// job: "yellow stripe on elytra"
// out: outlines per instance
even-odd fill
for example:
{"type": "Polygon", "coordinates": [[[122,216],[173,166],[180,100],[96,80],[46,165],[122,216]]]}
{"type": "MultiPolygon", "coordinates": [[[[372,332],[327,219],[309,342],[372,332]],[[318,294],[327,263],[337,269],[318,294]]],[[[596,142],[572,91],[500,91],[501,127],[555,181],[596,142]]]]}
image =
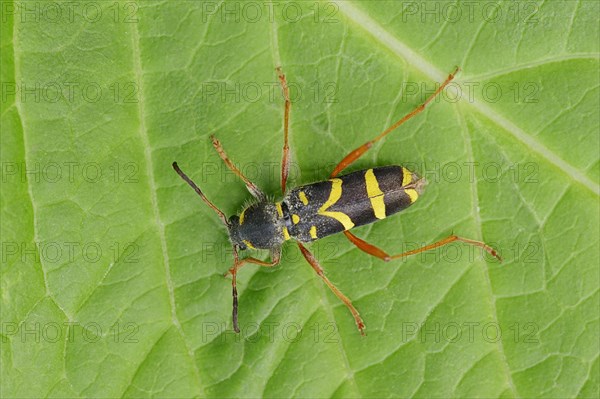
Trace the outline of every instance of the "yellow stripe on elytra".
{"type": "Polygon", "coordinates": [[[409,196],[411,203],[413,203],[417,200],[419,196],[418,192],[414,189],[407,189],[406,188],[405,193],[409,196]]]}
{"type": "Polygon", "coordinates": [[[386,209],[384,201],[384,194],[379,187],[377,179],[374,173],[373,169],[368,169],[365,174],[365,178],[367,193],[369,198],[376,218],[382,219],[386,218],[386,209]]]}
{"type": "Polygon", "coordinates": [[[303,191],[300,191],[299,193],[299,197],[301,201],[305,206],[308,205],[308,199],[303,191]]]}
{"type": "Polygon", "coordinates": [[[317,233],[316,226],[311,226],[310,230],[309,231],[310,235],[313,239],[317,239],[318,238],[317,233]]]}
{"type": "Polygon", "coordinates": [[[330,195],[328,199],[319,209],[317,213],[320,215],[330,217],[335,219],[339,221],[343,225],[345,230],[349,230],[355,225],[350,218],[350,217],[342,212],[332,211],[326,211],[333,205],[341,198],[342,194],[342,180],[337,178],[329,180],[332,183],[330,195]]]}
{"type": "Polygon", "coordinates": [[[245,240],[243,240],[243,242],[248,248],[252,249],[256,249],[249,241],[245,240]]]}
{"type": "MultiPolygon", "coordinates": [[[[287,227],[284,226],[282,229],[283,234],[284,238],[286,241],[290,239],[290,235],[288,230],[287,227]]],[[[283,214],[282,207],[280,202],[276,203],[275,203],[279,217],[282,218],[283,216],[283,214]]]]}
{"type": "Polygon", "coordinates": [[[402,186],[404,187],[411,183],[412,181],[412,174],[409,170],[404,167],[402,167],[402,175],[403,173],[402,186]]]}
{"type": "Polygon", "coordinates": [[[294,224],[298,224],[300,220],[300,217],[296,214],[292,214],[292,220],[294,224]]]}
{"type": "Polygon", "coordinates": [[[239,216],[239,224],[242,225],[244,221],[245,211],[245,209],[244,209],[239,216]]]}
{"type": "MultiPolygon", "coordinates": [[[[404,167],[402,167],[403,178],[402,185],[404,188],[413,182],[413,177],[412,172],[409,171],[409,170],[404,167]]],[[[418,192],[414,189],[410,188],[411,189],[405,189],[405,192],[408,196],[411,202],[412,203],[413,203],[417,200],[419,196],[418,192]]]]}

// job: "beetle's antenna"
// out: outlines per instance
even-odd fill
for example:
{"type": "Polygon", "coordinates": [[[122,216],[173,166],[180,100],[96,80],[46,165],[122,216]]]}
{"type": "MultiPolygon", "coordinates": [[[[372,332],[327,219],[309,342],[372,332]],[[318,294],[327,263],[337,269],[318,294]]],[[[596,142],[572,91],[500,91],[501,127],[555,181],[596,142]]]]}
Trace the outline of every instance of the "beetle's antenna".
{"type": "Polygon", "coordinates": [[[237,248],[234,244],[233,250],[234,258],[234,265],[231,270],[232,276],[232,291],[233,301],[232,318],[233,328],[236,333],[240,332],[238,324],[238,304],[237,281],[236,279],[239,262],[237,248]]]}
{"type": "Polygon", "coordinates": [[[196,192],[209,207],[215,211],[223,223],[227,226],[229,226],[227,219],[223,212],[218,209],[204,194],[198,186],[182,171],[177,164],[177,162],[173,162],[172,166],[182,179],[188,183],[196,192]]]}

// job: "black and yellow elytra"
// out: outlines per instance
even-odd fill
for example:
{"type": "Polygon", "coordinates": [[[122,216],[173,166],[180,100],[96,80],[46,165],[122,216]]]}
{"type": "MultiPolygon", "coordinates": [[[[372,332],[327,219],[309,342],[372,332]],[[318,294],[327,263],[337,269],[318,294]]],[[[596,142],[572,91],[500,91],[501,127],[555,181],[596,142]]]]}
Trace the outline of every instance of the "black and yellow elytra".
{"type": "Polygon", "coordinates": [[[239,216],[232,216],[229,223],[230,235],[233,244],[243,249],[271,249],[279,247],[284,241],[293,238],[301,242],[310,242],[324,237],[383,219],[408,207],[417,200],[425,185],[425,180],[402,166],[386,166],[362,170],[327,180],[298,187],[288,191],[280,203],[260,202],[244,209],[239,216]]]}

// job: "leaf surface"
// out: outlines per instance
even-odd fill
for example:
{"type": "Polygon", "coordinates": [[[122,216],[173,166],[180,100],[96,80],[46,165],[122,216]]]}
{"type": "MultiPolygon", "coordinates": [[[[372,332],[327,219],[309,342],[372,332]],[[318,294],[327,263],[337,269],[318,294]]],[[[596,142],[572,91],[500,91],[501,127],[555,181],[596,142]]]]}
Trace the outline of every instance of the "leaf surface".
{"type": "Polygon", "coordinates": [[[2,44],[2,397],[387,397],[597,397],[599,393],[599,148],[598,3],[593,1],[483,3],[432,2],[429,15],[421,3],[375,2],[293,2],[274,5],[180,1],[176,2],[94,3],[98,8],[67,10],[67,3],[57,3],[63,12],[56,22],[42,4],[26,15],[23,3],[3,2],[2,44]],[[285,244],[281,266],[269,269],[246,265],[239,275],[241,335],[231,333],[231,281],[221,276],[233,262],[226,229],[170,167],[175,160],[228,216],[240,211],[250,195],[225,167],[210,145],[209,134],[216,134],[235,163],[270,195],[280,199],[279,172],[282,142],[283,103],[274,68],[281,65],[288,78],[293,100],[291,119],[291,187],[327,178],[332,167],[348,153],[421,103],[457,64],[463,69],[453,84],[422,113],[376,145],[349,170],[400,163],[424,175],[430,183],[418,202],[400,215],[355,230],[357,235],[395,254],[456,234],[491,243],[505,257],[502,265],[463,244],[388,263],[372,259],[338,234],[310,245],[331,280],[357,305],[367,325],[368,337],[360,337],[349,312],[316,276],[292,243],[285,244]]]}

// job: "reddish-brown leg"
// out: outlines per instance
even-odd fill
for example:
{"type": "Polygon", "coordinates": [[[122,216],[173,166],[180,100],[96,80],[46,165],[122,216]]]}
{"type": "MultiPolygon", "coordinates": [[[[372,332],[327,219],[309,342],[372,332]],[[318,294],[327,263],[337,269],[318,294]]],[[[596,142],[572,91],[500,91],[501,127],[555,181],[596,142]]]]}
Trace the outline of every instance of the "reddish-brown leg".
{"type": "Polygon", "coordinates": [[[225,275],[231,273],[232,277],[232,289],[233,303],[232,318],[233,328],[236,333],[240,333],[238,322],[238,304],[237,281],[237,271],[246,263],[251,263],[267,267],[271,267],[277,265],[280,260],[280,250],[276,249],[271,252],[272,260],[271,262],[266,262],[252,257],[248,257],[240,260],[238,257],[238,252],[236,247],[234,246],[233,250],[234,258],[234,265],[225,275]]]}
{"type": "MultiPolygon", "coordinates": [[[[265,267],[273,267],[279,264],[281,251],[280,249],[276,249],[271,251],[271,261],[264,261],[251,257],[244,258],[240,260],[237,265],[237,270],[241,269],[242,266],[248,263],[250,264],[254,264],[265,267]]],[[[234,267],[231,267],[225,274],[224,272],[224,277],[226,277],[233,273],[234,267]]]]}
{"type": "Polygon", "coordinates": [[[215,149],[220,157],[232,172],[234,172],[237,176],[243,180],[249,192],[256,198],[260,200],[264,201],[266,198],[265,194],[238,169],[229,158],[225,152],[219,140],[213,135],[211,135],[212,144],[215,149]]]}
{"type": "Polygon", "coordinates": [[[325,276],[323,268],[320,265],[317,260],[311,252],[299,242],[297,243],[303,255],[308,262],[319,276],[331,290],[348,308],[352,314],[354,318],[361,335],[365,335],[364,331],[365,327],[364,323],[355,307],[353,306],[351,301],[325,276]]]}
{"type": "Polygon", "coordinates": [[[443,246],[455,241],[463,242],[475,246],[483,248],[485,250],[491,255],[495,257],[502,263],[502,259],[497,252],[493,248],[482,242],[453,235],[432,244],[427,245],[417,249],[408,251],[400,254],[390,256],[386,252],[375,246],[361,239],[348,231],[343,232],[349,240],[358,248],[364,252],[381,259],[387,262],[388,261],[416,254],[443,246]]]}
{"type": "Polygon", "coordinates": [[[282,193],[285,194],[288,175],[289,173],[289,117],[291,106],[291,102],[289,96],[289,90],[285,76],[282,72],[281,67],[276,68],[278,76],[282,89],[285,101],[284,118],[284,140],[282,160],[281,179],[281,183],[282,193]]]}
{"type": "Polygon", "coordinates": [[[447,85],[451,82],[459,70],[457,66],[456,68],[446,79],[434,93],[423,103],[399,120],[373,139],[365,143],[348,154],[334,169],[330,176],[332,178],[338,175],[343,170],[354,162],[359,158],[378,141],[380,140],[399,126],[424,110],[428,103],[430,103],[438,94],[442,92],[447,85]]]}

